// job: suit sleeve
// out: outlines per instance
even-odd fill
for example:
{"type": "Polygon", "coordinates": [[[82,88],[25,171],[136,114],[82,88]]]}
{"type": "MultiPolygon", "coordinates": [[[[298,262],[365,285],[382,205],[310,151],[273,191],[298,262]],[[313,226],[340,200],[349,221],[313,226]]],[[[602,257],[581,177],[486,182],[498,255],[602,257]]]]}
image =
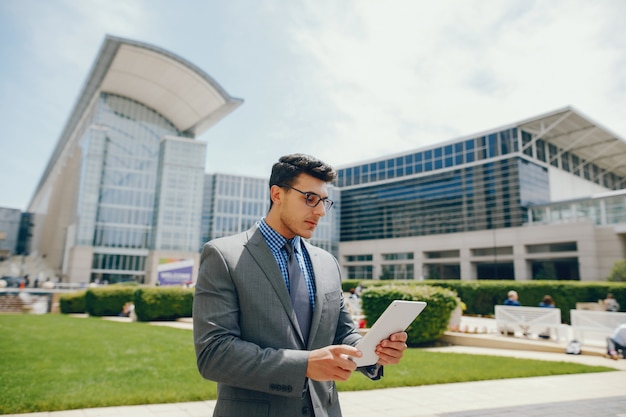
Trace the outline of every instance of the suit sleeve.
{"type": "MultiPolygon", "coordinates": [[[[346,344],[355,346],[361,338],[355,325],[351,315],[345,303],[345,300],[342,295],[340,312],[334,344],[346,344]]],[[[370,366],[360,367],[356,370],[372,380],[378,380],[384,376],[384,368],[380,365],[376,364],[370,366]]],[[[339,285],[341,288],[341,278],[340,269],[337,260],[332,256],[336,267],[339,281],[339,285]]]]}

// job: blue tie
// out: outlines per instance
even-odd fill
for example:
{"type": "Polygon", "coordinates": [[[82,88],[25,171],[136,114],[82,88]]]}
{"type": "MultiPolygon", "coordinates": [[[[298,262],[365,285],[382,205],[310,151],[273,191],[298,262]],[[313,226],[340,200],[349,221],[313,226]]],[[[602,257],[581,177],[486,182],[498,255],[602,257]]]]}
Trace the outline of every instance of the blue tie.
{"type": "Polygon", "coordinates": [[[305,277],[299,264],[296,255],[290,242],[289,241],[284,245],[288,255],[288,261],[287,265],[290,287],[290,295],[304,341],[308,343],[308,337],[311,319],[311,306],[309,296],[309,292],[305,277]]]}

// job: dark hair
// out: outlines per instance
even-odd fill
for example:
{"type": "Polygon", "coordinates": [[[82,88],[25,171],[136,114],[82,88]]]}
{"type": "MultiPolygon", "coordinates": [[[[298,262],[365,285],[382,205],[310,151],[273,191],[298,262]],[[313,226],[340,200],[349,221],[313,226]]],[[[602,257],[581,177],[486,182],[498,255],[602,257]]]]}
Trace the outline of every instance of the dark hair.
{"type": "Polygon", "coordinates": [[[269,186],[281,184],[292,185],[298,175],[302,173],[307,174],[328,183],[333,181],[337,176],[336,171],[329,165],[312,156],[304,154],[292,154],[280,157],[278,162],[273,165],[269,183],[269,186]]]}
{"type": "MultiPolygon", "coordinates": [[[[270,189],[274,185],[284,184],[290,186],[294,183],[297,176],[304,173],[328,183],[336,180],[337,174],[333,167],[314,157],[306,154],[291,154],[280,157],[278,162],[273,165],[269,182],[270,189]]],[[[270,197],[270,208],[272,204],[270,197]]]]}

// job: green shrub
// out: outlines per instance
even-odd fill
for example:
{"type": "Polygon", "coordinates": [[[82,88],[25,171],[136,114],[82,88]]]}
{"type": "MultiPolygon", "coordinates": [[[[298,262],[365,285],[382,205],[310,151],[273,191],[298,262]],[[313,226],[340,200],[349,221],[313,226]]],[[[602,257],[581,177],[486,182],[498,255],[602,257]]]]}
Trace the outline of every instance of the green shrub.
{"type": "Polygon", "coordinates": [[[61,313],[66,314],[80,314],[86,312],[85,298],[86,290],[62,294],[59,299],[60,309],[61,313]]]}
{"type": "Polygon", "coordinates": [[[609,276],[607,278],[608,281],[613,282],[626,282],[626,260],[619,260],[621,261],[616,261],[609,276]]]}
{"type": "Polygon", "coordinates": [[[406,331],[409,337],[408,344],[414,346],[429,343],[441,337],[447,329],[451,314],[460,301],[454,291],[438,287],[422,285],[404,285],[371,286],[363,292],[361,296],[363,310],[368,324],[372,325],[378,318],[389,304],[396,299],[403,300],[426,301],[427,307],[406,331]]]}
{"type": "Polygon", "coordinates": [[[90,288],[86,291],[85,298],[85,302],[86,312],[92,316],[116,316],[120,314],[125,303],[132,302],[134,293],[137,288],[133,286],[117,285],[109,285],[107,286],[90,288]]]}
{"type": "Polygon", "coordinates": [[[189,288],[175,287],[141,287],[136,290],[133,301],[135,305],[135,311],[138,321],[174,320],[181,317],[191,317],[192,313],[193,297],[194,290],[189,288]]]}
{"type": "Polygon", "coordinates": [[[343,281],[342,282],[342,290],[345,292],[349,292],[351,288],[355,288],[363,281],[359,280],[345,280],[343,281]]]}

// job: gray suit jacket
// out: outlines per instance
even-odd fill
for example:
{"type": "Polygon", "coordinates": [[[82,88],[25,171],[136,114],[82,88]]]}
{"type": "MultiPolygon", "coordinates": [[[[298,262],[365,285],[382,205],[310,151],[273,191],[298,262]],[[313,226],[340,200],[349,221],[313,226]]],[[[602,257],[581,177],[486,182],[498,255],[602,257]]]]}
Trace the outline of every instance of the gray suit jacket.
{"type": "Polygon", "coordinates": [[[335,258],[327,252],[305,242],[313,267],[316,286],[316,301],[307,347],[304,343],[284,280],[273,256],[260,231],[255,226],[246,232],[208,242],[203,248],[193,307],[194,339],[198,369],[204,378],[218,382],[218,398],[214,416],[239,416],[243,417],[270,416],[280,417],[310,415],[318,417],[341,415],[335,383],[312,381],[305,377],[309,351],[333,344],[355,344],[361,338],[343,301],[339,266],[335,258]]]}

